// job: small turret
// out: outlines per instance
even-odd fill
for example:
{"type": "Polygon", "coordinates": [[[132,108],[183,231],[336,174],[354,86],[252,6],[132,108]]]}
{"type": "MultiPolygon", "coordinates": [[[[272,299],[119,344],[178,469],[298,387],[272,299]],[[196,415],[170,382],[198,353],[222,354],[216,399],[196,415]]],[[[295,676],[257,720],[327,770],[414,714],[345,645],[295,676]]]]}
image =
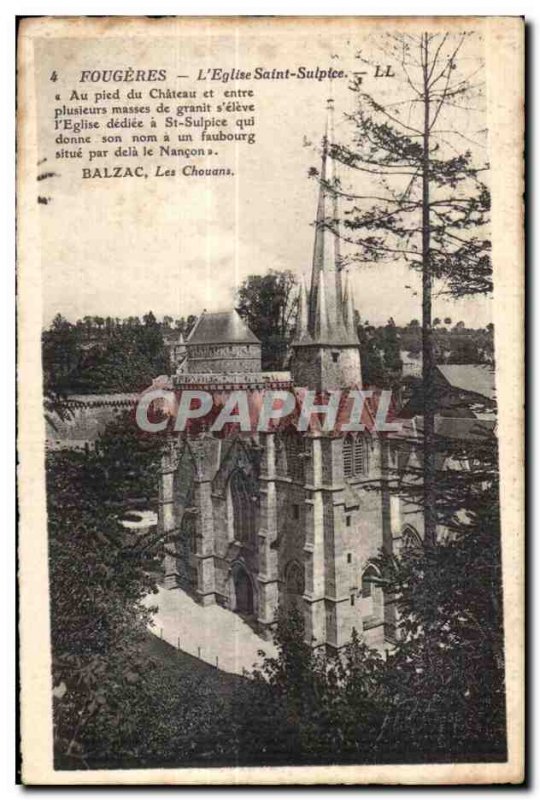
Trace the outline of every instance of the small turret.
{"type": "Polygon", "coordinates": [[[345,329],[348,336],[358,342],[356,326],[356,318],[354,306],[352,286],[347,271],[345,275],[343,303],[343,313],[345,329]]]}
{"type": "Polygon", "coordinates": [[[312,340],[308,329],[308,302],[307,291],[303,274],[300,279],[300,282],[298,298],[298,304],[294,342],[299,344],[309,342],[312,340]]]}

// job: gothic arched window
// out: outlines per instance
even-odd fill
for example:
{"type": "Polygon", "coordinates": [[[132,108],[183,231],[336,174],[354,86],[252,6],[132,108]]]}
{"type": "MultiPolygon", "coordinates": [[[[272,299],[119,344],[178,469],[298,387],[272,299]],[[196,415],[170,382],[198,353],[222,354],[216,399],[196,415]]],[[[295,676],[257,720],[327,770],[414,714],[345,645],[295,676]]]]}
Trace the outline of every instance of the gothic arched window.
{"type": "Polygon", "coordinates": [[[231,502],[232,500],[234,536],[235,540],[244,543],[248,543],[254,540],[256,518],[254,500],[250,492],[246,477],[240,470],[236,470],[231,477],[230,482],[231,502]]]}
{"type": "Polygon", "coordinates": [[[362,575],[362,597],[365,598],[371,597],[374,589],[374,584],[378,574],[374,566],[368,566],[364,571],[362,575]]]}
{"type": "Polygon", "coordinates": [[[364,620],[364,625],[369,627],[374,624],[378,624],[383,620],[384,612],[384,596],[382,587],[379,584],[380,575],[376,567],[372,564],[368,564],[362,575],[361,610],[362,616],[364,620]]]}
{"type": "Polygon", "coordinates": [[[422,548],[422,541],[416,530],[411,526],[407,526],[403,529],[402,536],[402,551],[406,551],[410,552],[418,550],[422,548]]]}

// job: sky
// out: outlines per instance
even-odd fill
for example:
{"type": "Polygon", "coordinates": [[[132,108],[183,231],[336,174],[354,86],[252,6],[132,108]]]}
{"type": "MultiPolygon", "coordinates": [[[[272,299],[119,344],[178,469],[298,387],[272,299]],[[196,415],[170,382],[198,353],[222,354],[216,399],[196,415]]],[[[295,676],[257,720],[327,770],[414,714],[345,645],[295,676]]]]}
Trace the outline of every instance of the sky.
{"type": "MultiPolygon", "coordinates": [[[[357,51],[373,55],[373,44],[343,21],[307,39],[306,30],[293,24],[278,36],[245,28],[224,27],[201,32],[200,28],[181,31],[175,39],[120,38],[114,43],[98,39],[43,42],[38,62],[39,151],[58,174],[46,184],[52,201],[40,208],[41,217],[44,325],[59,313],[73,321],[86,315],[125,317],[153,311],[156,316],[183,316],[232,306],[236,289],[248,275],[287,269],[310,280],[318,184],[307,176],[310,167],[319,166],[328,95],[334,96],[336,139],[346,141],[353,131],[345,116],[352,111],[354,99],[347,79],[329,81],[241,81],[212,85],[216,93],[231,88],[253,88],[256,107],[255,145],[227,143],[213,160],[199,158],[192,163],[231,166],[235,177],[179,177],[113,180],[81,180],[79,160],[55,161],[57,146],[51,133],[51,70],[57,69],[61,77],[54,87],[63,100],[77,84],[80,69],[163,66],[174,79],[166,81],[169,88],[201,88],[193,79],[199,68],[219,66],[252,69],[259,64],[267,68],[340,66],[348,75],[358,68],[357,51]],[[189,75],[189,80],[175,81],[176,74],[189,75]]],[[[381,325],[392,317],[398,325],[421,317],[420,276],[399,262],[350,266],[355,302],[362,320],[381,325]]],[[[455,301],[435,296],[434,316],[463,320],[467,325],[482,326],[492,320],[489,299],[455,301]]],[[[385,98],[399,102],[404,90],[398,80],[385,83],[385,98]]],[[[462,126],[480,127],[480,120],[469,114],[462,126]]],[[[379,89],[369,73],[365,89],[379,89]]],[[[167,167],[175,166],[171,158],[159,161],[167,167]]],[[[176,166],[192,162],[177,159],[176,166]]],[[[130,164],[129,158],[114,163],[130,164]]]]}

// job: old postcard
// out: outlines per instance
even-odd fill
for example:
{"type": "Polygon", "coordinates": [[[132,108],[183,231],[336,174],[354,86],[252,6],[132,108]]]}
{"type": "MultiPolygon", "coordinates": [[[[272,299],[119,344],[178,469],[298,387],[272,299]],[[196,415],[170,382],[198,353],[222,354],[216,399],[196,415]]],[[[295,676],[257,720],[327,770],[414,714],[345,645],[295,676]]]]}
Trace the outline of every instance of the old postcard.
{"type": "Polygon", "coordinates": [[[22,19],[18,35],[18,219],[20,615],[22,777],[26,784],[380,784],[519,783],[524,777],[523,216],[524,25],[520,18],[42,18],[22,19]]]}

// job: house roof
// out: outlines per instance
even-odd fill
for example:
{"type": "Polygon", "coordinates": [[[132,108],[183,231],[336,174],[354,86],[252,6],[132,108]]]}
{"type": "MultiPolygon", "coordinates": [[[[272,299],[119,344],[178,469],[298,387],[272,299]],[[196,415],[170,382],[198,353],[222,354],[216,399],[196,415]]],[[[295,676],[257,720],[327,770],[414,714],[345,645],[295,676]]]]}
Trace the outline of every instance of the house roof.
{"type": "Polygon", "coordinates": [[[229,311],[209,313],[203,312],[191,332],[187,340],[188,345],[232,343],[261,344],[259,340],[242,319],[236,310],[233,309],[229,311]]]}
{"type": "Polygon", "coordinates": [[[481,395],[491,400],[495,400],[495,376],[494,371],[490,366],[486,365],[469,364],[459,365],[446,364],[444,365],[436,365],[439,371],[450,385],[456,388],[481,395]]]}
{"type": "MultiPolygon", "coordinates": [[[[481,420],[473,418],[469,418],[445,417],[437,415],[435,418],[435,431],[437,435],[450,439],[465,440],[484,440],[494,435],[496,428],[496,420],[481,420]]],[[[420,415],[404,422],[404,430],[406,434],[409,434],[421,436],[423,432],[423,419],[420,415]]]]}
{"type": "Polygon", "coordinates": [[[442,416],[435,419],[435,430],[438,435],[453,439],[474,440],[481,440],[491,436],[494,432],[496,427],[496,420],[482,420],[466,418],[451,418],[442,416]]]}

